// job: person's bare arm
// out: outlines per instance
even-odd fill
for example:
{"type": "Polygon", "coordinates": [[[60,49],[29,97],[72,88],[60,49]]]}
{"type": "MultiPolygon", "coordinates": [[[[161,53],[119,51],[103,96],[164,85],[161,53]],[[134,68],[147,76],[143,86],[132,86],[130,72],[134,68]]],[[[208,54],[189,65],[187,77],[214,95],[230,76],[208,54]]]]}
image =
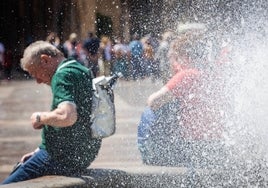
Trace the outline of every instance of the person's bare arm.
{"type": "Polygon", "coordinates": [[[71,102],[66,101],[61,103],[60,103],[56,109],[52,111],[48,112],[37,112],[33,113],[31,117],[32,125],[34,129],[40,129],[42,128],[44,124],[53,126],[58,127],[65,127],[72,126],[77,120],[77,113],[76,106],[75,104],[71,102]]]}
{"type": "Polygon", "coordinates": [[[159,90],[150,95],[148,99],[147,100],[147,105],[153,109],[156,109],[160,107],[164,104],[172,99],[172,96],[170,92],[166,86],[163,87],[159,90]]]}

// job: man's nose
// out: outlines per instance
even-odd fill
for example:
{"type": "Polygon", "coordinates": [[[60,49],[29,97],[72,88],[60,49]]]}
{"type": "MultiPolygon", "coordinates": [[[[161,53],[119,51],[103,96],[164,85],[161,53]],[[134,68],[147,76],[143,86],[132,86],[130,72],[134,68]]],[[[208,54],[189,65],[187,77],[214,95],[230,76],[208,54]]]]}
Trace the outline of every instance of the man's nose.
{"type": "Polygon", "coordinates": [[[42,80],[38,79],[36,79],[36,81],[38,84],[42,83],[42,80]]]}

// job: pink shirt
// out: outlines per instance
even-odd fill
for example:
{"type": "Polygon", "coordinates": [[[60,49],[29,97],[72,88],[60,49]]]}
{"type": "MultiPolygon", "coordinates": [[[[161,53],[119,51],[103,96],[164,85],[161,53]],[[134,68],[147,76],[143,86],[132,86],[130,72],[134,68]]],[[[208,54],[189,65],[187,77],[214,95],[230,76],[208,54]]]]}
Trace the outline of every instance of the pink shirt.
{"type": "Polygon", "coordinates": [[[193,140],[205,140],[218,139],[221,137],[222,131],[219,124],[216,119],[219,114],[211,107],[209,105],[208,99],[205,99],[204,92],[206,88],[202,86],[202,74],[199,70],[186,68],[179,71],[170,79],[166,85],[169,91],[170,91],[179,99],[180,103],[180,108],[181,110],[178,116],[180,119],[180,128],[182,128],[182,133],[185,138],[193,140]]]}

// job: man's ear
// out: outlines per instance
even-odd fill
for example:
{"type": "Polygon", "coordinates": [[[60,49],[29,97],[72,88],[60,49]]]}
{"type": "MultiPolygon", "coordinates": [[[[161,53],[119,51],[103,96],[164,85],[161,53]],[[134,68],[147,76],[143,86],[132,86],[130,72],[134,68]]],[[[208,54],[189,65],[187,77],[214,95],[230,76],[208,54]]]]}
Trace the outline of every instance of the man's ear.
{"type": "Polygon", "coordinates": [[[51,61],[49,60],[51,59],[48,55],[44,54],[42,54],[41,57],[41,64],[45,63],[46,64],[51,61]]]}

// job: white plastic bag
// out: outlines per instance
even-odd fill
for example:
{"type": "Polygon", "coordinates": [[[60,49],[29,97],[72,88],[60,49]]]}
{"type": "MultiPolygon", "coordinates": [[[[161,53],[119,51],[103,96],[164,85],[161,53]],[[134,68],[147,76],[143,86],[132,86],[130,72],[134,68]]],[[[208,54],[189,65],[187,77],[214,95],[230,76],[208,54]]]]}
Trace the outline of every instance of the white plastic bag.
{"type": "Polygon", "coordinates": [[[107,77],[104,76],[95,78],[93,80],[93,88],[94,92],[93,96],[92,107],[91,121],[92,123],[91,128],[92,136],[95,138],[104,138],[113,135],[115,132],[116,127],[115,112],[114,98],[113,89],[112,87],[118,77],[116,74],[115,76],[107,77]]]}

